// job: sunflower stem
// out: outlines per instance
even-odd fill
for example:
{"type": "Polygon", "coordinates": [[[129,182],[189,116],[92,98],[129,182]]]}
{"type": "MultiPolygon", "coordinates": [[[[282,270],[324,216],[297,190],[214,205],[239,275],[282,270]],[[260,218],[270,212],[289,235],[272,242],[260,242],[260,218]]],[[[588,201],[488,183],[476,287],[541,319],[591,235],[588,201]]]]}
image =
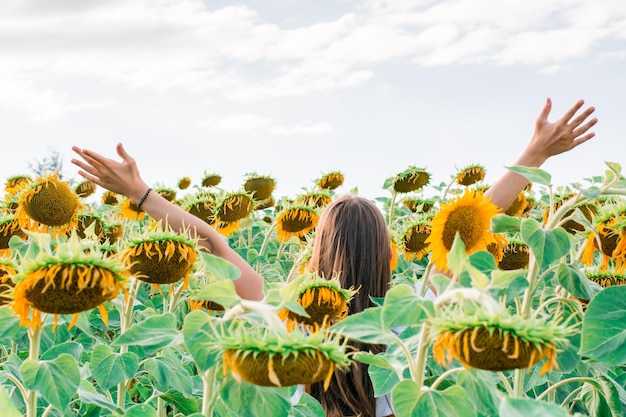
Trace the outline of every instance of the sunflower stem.
{"type": "Polygon", "coordinates": [[[512,396],[513,392],[513,389],[510,383],[506,377],[504,376],[503,372],[499,371],[497,373],[501,380],[509,396],[512,396]]]}
{"type": "Polygon", "coordinates": [[[203,383],[202,411],[202,415],[208,417],[213,417],[213,410],[217,396],[217,392],[215,390],[215,382],[217,378],[217,367],[213,366],[203,373],[201,376],[203,383]]]}
{"type": "Polygon", "coordinates": [[[19,380],[9,373],[7,373],[7,379],[14,383],[20,392],[22,396],[24,403],[27,403],[29,392],[19,380]]]}
{"type": "Polygon", "coordinates": [[[420,389],[423,387],[425,375],[426,355],[428,347],[427,341],[429,336],[428,323],[424,322],[420,331],[419,343],[417,356],[415,364],[415,369],[412,373],[415,381],[420,389]]]}
{"type": "Polygon", "coordinates": [[[579,382],[584,383],[590,381],[590,382],[594,380],[593,378],[583,377],[574,377],[562,380],[549,387],[535,398],[539,401],[541,400],[549,394],[554,391],[558,388],[566,384],[574,382],[579,382]]]}
{"type": "Polygon", "coordinates": [[[458,368],[454,368],[447,370],[438,377],[433,383],[430,387],[433,391],[434,390],[449,376],[456,373],[461,372],[466,370],[465,367],[456,367],[458,368]]]}
{"type": "MultiPolygon", "coordinates": [[[[130,327],[132,318],[133,307],[139,287],[139,280],[133,279],[130,284],[130,287],[128,291],[128,296],[124,303],[122,303],[122,310],[120,320],[120,335],[124,333],[130,327]]],[[[118,383],[117,390],[117,405],[123,412],[125,409],[126,392],[127,386],[127,381],[125,380],[118,383]]],[[[128,345],[122,345],[120,348],[120,354],[125,354],[128,350],[128,345]]]]}
{"type": "MultiPolygon", "coordinates": [[[[564,409],[566,407],[564,406],[582,390],[584,386],[581,385],[581,386],[575,389],[562,401],[561,405],[564,409]]],[[[571,405],[569,408],[571,412],[571,405]]]]}
{"type": "MultiPolygon", "coordinates": [[[[33,328],[29,329],[28,333],[29,341],[29,353],[28,360],[38,361],[39,359],[40,346],[41,334],[41,330],[42,330],[40,326],[36,326],[33,328]]],[[[27,390],[26,411],[26,417],[37,417],[37,392],[34,390],[27,390]]]]}
{"type": "Polygon", "coordinates": [[[260,249],[258,253],[258,258],[261,258],[265,251],[269,242],[271,236],[277,224],[275,220],[266,232],[265,236],[260,249]]]}
{"type": "Polygon", "coordinates": [[[391,198],[390,203],[388,218],[388,227],[391,227],[395,211],[395,202],[397,197],[397,193],[394,189],[394,191],[391,198]]]}
{"type": "Polygon", "coordinates": [[[513,387],[512,398],[522,398],[524,394],[524,370],[522,369],[515,369],[514,376],[514,383],[513,387]]]}
{"type": "Polygon", "coordinates": [[[157,413],[158,417],[167,417],[165,403],[161,397],[159,397],[161,396],[157,397],[157,404],[156,402],[157,413]]]}

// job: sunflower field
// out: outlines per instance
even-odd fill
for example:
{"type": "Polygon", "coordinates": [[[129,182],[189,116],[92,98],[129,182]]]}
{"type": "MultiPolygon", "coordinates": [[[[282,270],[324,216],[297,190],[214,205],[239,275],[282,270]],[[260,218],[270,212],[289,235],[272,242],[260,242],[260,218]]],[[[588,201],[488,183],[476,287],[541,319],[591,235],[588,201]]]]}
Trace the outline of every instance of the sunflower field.
{"type": "Polygon", "coordinates": [[[239,298],[233,283],[240,271],[227,261],[198,250],[197,241],[155,221],[125,197],[99,188],[88,180],[63,180],[56,171],[34,176],[16,175],[5,179],[0,214],[0,411],[2,417],[123,416],[131,417],[202,416],[265,416],[324,417],[320,403],[306,392],[295,396],[299,385],[320,382],[327,385],[334,370],[344,371],[355,361],[366,364],[377,396],[389,396],[396,416],[474,417],[557,416],[623,417],[626,404],[626,184],[619,164],[607,162],[605,174],[575,183],[553,186],[550,174],[540,169],[511,167],[530,181],[507,211],[497,211],[485,196],[485,169],[473,164],[450,176],[450,181],[432,185],[430,172],[412,165],[385,180],[376,201],[387,222],[392,240],[392,282],[386,296],[361,313],[348,315],[348,304],[359,288],[342,288],[335,277],[322,278],[306,270],[319,216],[335,196],[359,190],[342,190],[344,178],[341,171],[325,173],[298,196],[275,196],[276,179],[251,173],[236,191],[221,189],[219,173],[195,180],[185,177],[172,187],[154,185],[154,191],[213,226],[265,279],[265,298],[258,302],[239,298]],[[347,340],[388,346],[383,353],[358,352],[348,349],[347,340]]]}

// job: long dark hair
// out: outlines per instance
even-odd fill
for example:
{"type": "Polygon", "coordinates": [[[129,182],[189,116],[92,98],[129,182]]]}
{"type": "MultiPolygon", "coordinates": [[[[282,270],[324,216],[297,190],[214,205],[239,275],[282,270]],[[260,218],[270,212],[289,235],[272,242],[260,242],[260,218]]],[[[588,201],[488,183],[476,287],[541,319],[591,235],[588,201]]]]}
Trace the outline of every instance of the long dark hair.
{"type": "MultiPolygon", "coordinates": [[[[374,305],[370,297],[381,298],[386,294],[391,281],[390,261],[391,247],[389,231],[381,211],[373,202],[362,197],[347,194],[337,199],[327,206],[322,214],[316,229],[312,255],[308,267],[326,277],[338,276],[343,287],[358,289],[349,306],[349,314],[357,313],[374,305]]],[[[355,361],[348,372],[335,371],[328,390],[324,392],[322,383],[312,384],[307,391],[318,400],[326,412],[328,417],[342,417],[346,415],[359,415],[363,417],[376,417],[376,402],[373,388],[366,365],[355,361]]],[[[351,342],[349,344],[356,350],[377,353],[384,351],[384,346],[351,342]]]]}

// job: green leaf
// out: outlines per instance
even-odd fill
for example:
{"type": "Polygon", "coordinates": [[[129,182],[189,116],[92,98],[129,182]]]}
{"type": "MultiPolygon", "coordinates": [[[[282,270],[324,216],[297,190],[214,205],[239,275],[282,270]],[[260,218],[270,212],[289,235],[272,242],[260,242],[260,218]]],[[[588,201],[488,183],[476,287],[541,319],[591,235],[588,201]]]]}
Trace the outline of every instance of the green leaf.
{"type": "Polygon", "coordinates": [[[144,364],[144,368],[148,371],[149,375],[154,379],[154,385],[157,390],[164,392],[171,388],[175,389],[191,396],[193,387],[192,378],[183,366],[179,359],[175,359],[165,356],[160,356],[147,359],[144,364]]]}
{"type": "Polygon", "coordinates": [[[373,365],[368,366],[368,372],[374,388],[374,393],[377,397],[389,394],[400,381],[400,378],[394,370],[373,365]]]}
{"type": "Polygon", "coordinates": [[[4,305],[0,307],[0,344],[6,345],[13,341],[17,335],[20,331],[24,331],[24,328],[19,325],[19,319],[16,315],[12,308],[8,305],[4,305]]]}
{"type": "Polygon", "coordinates": [[[111,349],[105,345],[101,344],[96,346],[93,350],[89,366],[93,376],[96,381],[101,388],[106,391],[119,383],[127,380],[133,377],[138,369],[138,359],[137,355],[131,352],[126,352],[122,354],[117,353],[113,353],[111,349]]]}
{"type": "Polygon", "coordinates": [[[587,189],[582,189],[581,192],[587,199],[592,201],[596,199],[602,195],[602,192],[600,188],[596,186],[592,186],[587,189]]]}
{"type": "Polygon", "coordinates": [[[119,345],[140,346],[144,347],[148,350],[156,351],[176,342],[178,334],[176,316],[172,313],[167,313],[150,317],[138,323],[134,324],[116,339],[113,344],[119,346],[119,345]]]}
{"type": "Polygon", "coordinates": [[[551,175],[547,172],[539,168],[534,168],[522,166],[512,166],[506,168],[510,170],[524,176],[533,183],[546,186],[551,186],[551,175]]]}
{"type": "Polygon", "coordinates": [[[11,401],[6,391],[3,386],[0,386],[0,415],[4,417],[22,417],[23,415],[15,406],[11,401]]]}
{"type": "Polygon", "coordinates": [[[616,366],[626,364],[626,286],[613,286],[600,291],[588,305],[583,320],[581,354],[609,365],[616,366]]]}
{"type": "Polygon", "coordinates": [[[434,316],[435,312],[435,308],[432,301],[425,300],[416,295],[412,287],[406,284],[398,284],[390,289],[386,294],[382,312],[383,326],[387,329],[404,326],[419,325],[425,318],[434,316]]]}
{"type": "Polygon", "coordinates": [[[79,367],[75,359],[71,356],[67,354],[62,354],[53,360],[45,361],[26,360],[20,367],[20,371],[24,385],[28,389],[36,391],[50,404],[61,411],[65,410],[72,398],[77,392],[80,381],[81,380],[79,367]]]}
{"type": "Polygon", "coordinates": [[[464,389],[458,385],[450,387],[442,391],[428,390],[422,392],[417,384],[411,380],[405,380],[398,383],[392,392],[392,403],[396,417],[413,416],[446,417],[456,417],[460,416],[469,417],[475,417],[476,413],[475,408],[469,400],[464,389]]]}
{"type": "Polygon", "coordinates": [[[241,300],[236,291],[234,283],[231,281],[217,281],[219,282],[210,283],[201,290],[194,294],[191,298],[195,300],[209,300],[218,303],[226,308],[230,308],[237,304],[239,304],[241,300]]]}
{"type": "Polygon", "coordinates": [[[609,169],[615,173],[618,177],[621,173],[621,165],[618,163],[605,161],[605,163],[609,169]]]}
{"type": "Polygon", "coordinates": [[[85,404],[89,404],[94,405],[100,408],[109,410],[110,411],[118,411],[119,409],[116,404],[112,403],[107,397],[97,392],[93,386],[89,381],[85,380],[81,380],[78,390],[78,395],[81,402],[85,404]]]}
{"type": "Polygon", "coordinates": [[[124,417],[158,417],[157,411],[153,408],[143,404],[138,404],[140,405],[135,405],[127,409],[124,414],[124,417]]]}
{"type": "Polygon", "coordinates": [[[55,358],[64,353],[68,354],[78,361],[80,361],[84,348],[82,344],[72,341],[67,342],[58,344],[53,346],[40,356],[40,360],[50,360],[55,358]]]}
{"type": "Polygon", "coordinates": [[[209,324],[210,316],[205,312],[196,310],[191,312],[186,316],[183,327],[183,333],[184,341],[200,372],[204,372],[216,364],[220,356],[220,351],[217,344],[218,339],[215,328],[209,324]]]}
{"type": "Polygon", "coordinates": [[[292,390],[288,388],[264,387],[256,386],[243,381],[239,383],[235,381],[231,378],[221,387],[220,394],[225,403],[236,413],[235,415],[243,417],[270,416],[287,416],[292,408],[291,402],[292,390]]]}
{"type": "Polygon", "coordinates": [[[466,252],[465,245],[459,234],[457,233],[454,239],[453,244],[447,256],[447,262],[448,268],[455,272],[455,273],[459,274],[463,271],[463,267],[466,262],[468,256],[466,252]]]}
{"type": "Polygon", "coordinates": [[[574,296],[587,300],[592,300],[598,292],[602,291],[602,287],[587,278],[584,272],[577,268],[564,263],[559,265],[557,272],[557,277],[559,284],[574,296]]]}
{"type": "Polygon", "coordinates": [[[553,417],[570,417],[566,410],[554,404],[530,399],[518,399],[503,397],[500,403],[499,410],[500,416],[513,417],[544,417],[548,416],[553,417]]]}
{"type": "Polygon", "coordinates": [[[592,380],[588,380],[583,387],[582,393],[582,401],[590,412],[591,416],[623,417],[623,408],[617,391],[617,387],[607,377],[599,376],[592,380]]]}
{"type": "Polygon", "coordinates": [[[382,315],[383,307],[371,307],[361,312],[350,315],[330,327],[332,331],[337,331],[353,340],[365,343],[387,344],[394,340],[393,336],[388,333],[388,329],[384,326],[382,315]]]}
{"type": "Polygon", "coordinates": [[[305,392],[303,392],[299,399],[298,403],[293,406],[293,417],[325,417],[326,414],[320,403],[313,397],[305,392]]]}
{"type": "Polygon", "coordinates": [[[515,233],[519,232],[521,223],[521,219],[503,214],[499,214],[492,217],[491,222],[491,231],[495,233],[515,233]]]}
{"type": "Polygon", "coordinates": [[[467,392],[469,400],[473,403],[474,407],[481,415],[488,416],[495,416],[499,414],[497,413],[499,402],[499,392],[496,388],[495,374],[472,370],[468,372],[463,372],[458,375],[458,385],[462,387],[467,392]]]}
{"type": "Polygon", "coordinates": [[[230,281],[237,279],[241,276],[241,271],[234,265],[230,262],[220,257],[204,252],[200,252],[202,259],[204,262],[204,268],[206,272],[214,278],[219,281],[229,280],[230,281]]]}
{"type": "Polygon", "coordinates": [[[180,412],[184,415],[188,415],[197,412],[200,408],[197,400],[188,397],[179,391],[175,390],[169,390],[159,396],[168,403],[174,405],[177,409],[180,412]]]}
{"type": "Polygon", "coordinates": [[[550,264],[554,261],[568,253],[571,245],[568,233],[564,229],[560,228],[553,230],[545,230],[540,227],[538,222],[534,219],[529,219],[522,220],[521,235],[523,240],[531,249],[537,260],[538,266],[542,267],[550,264]]]}

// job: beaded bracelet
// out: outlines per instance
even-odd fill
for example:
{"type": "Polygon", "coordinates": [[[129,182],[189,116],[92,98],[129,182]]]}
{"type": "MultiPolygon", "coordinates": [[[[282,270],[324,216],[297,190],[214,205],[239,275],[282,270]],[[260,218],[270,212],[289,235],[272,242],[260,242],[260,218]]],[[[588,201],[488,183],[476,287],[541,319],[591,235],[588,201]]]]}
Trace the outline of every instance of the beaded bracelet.
{"type": "Polygon", "coordinates": [[[137,208],[140,209],[145,201],[152,190],[152,188],[148,188],[147,190],[137,205],[137,208]]]}

